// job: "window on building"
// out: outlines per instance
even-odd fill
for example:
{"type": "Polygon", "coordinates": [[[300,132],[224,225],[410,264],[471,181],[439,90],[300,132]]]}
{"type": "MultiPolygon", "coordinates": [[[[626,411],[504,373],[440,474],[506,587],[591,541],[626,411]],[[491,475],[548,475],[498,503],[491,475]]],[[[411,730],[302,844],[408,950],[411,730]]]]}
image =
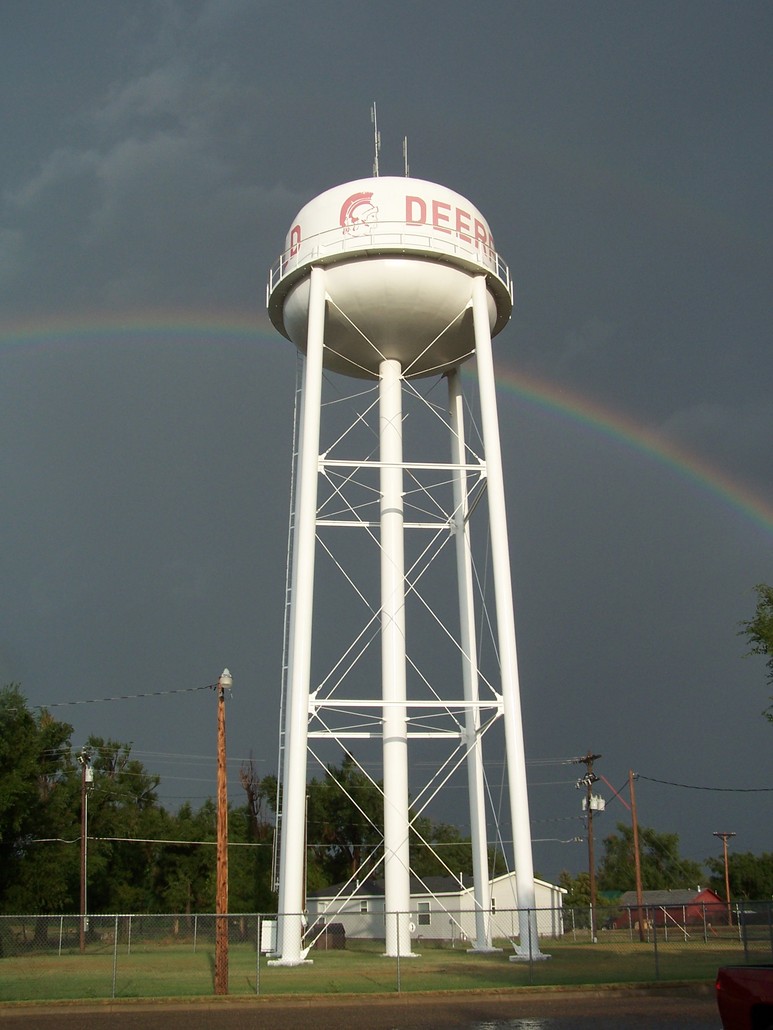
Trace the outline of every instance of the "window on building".
{"type": "Polygon", "coordinates": [[[430,925],[431,919],[429,902],[418,902],[418,924],[426,926],[430,925]]]}
{"type": "Polygon", "coordinates": [[[360,913],[368,913],[368,901],[364,899],[360,899],[360,913]]]}
{"type": "Polygon", "coordinates": [[[491,902],[491,910],[492,914],[496,914],[496,901],[494,897],[492,895],[491,902]]]}

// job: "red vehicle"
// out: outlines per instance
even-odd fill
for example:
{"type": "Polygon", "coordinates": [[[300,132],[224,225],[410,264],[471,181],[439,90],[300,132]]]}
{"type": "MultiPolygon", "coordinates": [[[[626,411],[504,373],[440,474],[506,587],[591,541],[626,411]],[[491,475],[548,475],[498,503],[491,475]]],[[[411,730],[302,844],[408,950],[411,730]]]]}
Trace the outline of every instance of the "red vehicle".
{"type": "Polygon", "coordinates": [[[750,965],[746,966],[727,966],[719,969],[715,985],[717,1002],[724,1030],[773,1030],[773,965],[750,965]]]}

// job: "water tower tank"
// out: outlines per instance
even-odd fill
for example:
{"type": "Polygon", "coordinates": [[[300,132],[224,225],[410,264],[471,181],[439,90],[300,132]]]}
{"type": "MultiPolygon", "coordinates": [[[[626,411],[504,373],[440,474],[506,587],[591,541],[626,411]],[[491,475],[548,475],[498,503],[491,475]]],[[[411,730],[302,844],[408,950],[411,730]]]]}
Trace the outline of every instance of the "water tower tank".
{"type": "Polygon", "coordinates": [[[406,177],[377,177],[353,181],[327,190],[301,209],[286,238],[285,250],[270,272],[267,294],[269,317],[280,332],[302,350],[306,347],[311,267],[324,265],[327,306],[325,330],[325,367],[355,377],[377,377],[380,363],[386,358],[399,360],[406,376],[432,375],[462,363],[474,353],[471,305],[473,277],[486,274],[489,324],[493,336],[506,325],[512,310],[512,287],[507,267],[497,256],[491,229],[479,210],[461,195],[441,185],[406,177]]]}

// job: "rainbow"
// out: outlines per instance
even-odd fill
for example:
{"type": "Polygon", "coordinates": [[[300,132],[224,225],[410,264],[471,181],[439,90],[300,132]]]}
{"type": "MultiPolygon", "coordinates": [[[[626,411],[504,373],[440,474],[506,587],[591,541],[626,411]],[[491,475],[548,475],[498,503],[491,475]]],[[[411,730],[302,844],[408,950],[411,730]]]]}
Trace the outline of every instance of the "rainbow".
{"type": "MultiPolygon", "coordinates": [[[[738,478],[694,453],[676,444],[624,414],[541,378],[515,371],[506,366],[499,369],[499,382],[504,393],[583,429],[619,442],[638,455],[671,469],[679,476],[718,498],[767,533],[773,533],[773,504],[738,478]]],[[[266,316],[254,312],[151,311],[127,313],[124,317],[99,313],[0,323],[0,355],[21,348],[41,349],[67,347],[94,346],[124,341],[128,344],[181,340],[200,341],[208,345],[219,345],[230,340],[251,340],[262,346],[289,346],[270,324],[266,316]]]]}
{"type": "Polygon", "coordinates": [[[671,469],[682,479],[712,493],[766,532],[773,533],[773,504],[738,478],[626,415],[548,381],[506,368],[500,371],[498,380],[506,392],[531,405],[624,445],[641,455],[671,469]]]}

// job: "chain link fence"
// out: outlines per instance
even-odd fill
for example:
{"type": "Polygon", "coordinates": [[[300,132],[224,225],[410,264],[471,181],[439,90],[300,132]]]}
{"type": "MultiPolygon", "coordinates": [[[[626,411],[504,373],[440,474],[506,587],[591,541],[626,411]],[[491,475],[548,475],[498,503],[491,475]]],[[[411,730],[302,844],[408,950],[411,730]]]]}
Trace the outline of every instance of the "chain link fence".
{"type": "Polygon", "coordinates": [[[118,998],[181,998],[214,994],[217,961],[216,930],[218,919],[227,921],[225,941],[228,991],[231,995],[369,993],[436,990],[497,989],[531,986],[712,980],[719,965],[773,961],[773,901],[682,911],[671,907],[605,910],[590,914],[588,909],[543,909],[529,913],[506,909],[486,915],[491,948],[478,949],[475,911],[425,907],[410,913],[329,910],[304,922],[302,966],[272,964],[277,934],[277,916],[269,914],[149,914],[0,916],[0,1001],[75,1000],[118,998]],[[385,955],[386,926],[391,920],[408,922],[410,947],[402,954],[385,955]],[[534,925],[530,916],[536,916],[539,946],[524,949],[517,928],[534,925]]]}

